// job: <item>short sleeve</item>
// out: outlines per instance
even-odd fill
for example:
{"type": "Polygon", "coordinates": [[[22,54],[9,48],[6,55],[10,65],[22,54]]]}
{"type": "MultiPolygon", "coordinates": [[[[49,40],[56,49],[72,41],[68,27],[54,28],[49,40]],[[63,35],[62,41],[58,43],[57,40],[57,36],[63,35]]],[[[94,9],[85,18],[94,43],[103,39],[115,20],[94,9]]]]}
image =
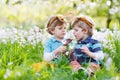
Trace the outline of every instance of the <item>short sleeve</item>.
{"type": "Polygon", "coordinates": [[[97,52],[102,50],[102,45],[98,42],[92,45],[92,52],[97,52]]]}
{"type": "Polygon", "coordinates": [[[51,45],[50,41],[47,41],[44,45],[44,53],[48,53],[52,52],[51,45]]]}

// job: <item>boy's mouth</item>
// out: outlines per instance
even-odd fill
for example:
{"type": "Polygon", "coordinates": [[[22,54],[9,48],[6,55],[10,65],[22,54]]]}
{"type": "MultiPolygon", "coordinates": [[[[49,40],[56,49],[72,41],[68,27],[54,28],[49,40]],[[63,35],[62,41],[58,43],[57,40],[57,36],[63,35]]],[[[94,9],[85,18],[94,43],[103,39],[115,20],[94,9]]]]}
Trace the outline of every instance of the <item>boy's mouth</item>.
{"type": "Polygon", "coordinates": [[[65,33],[62,33],[62,35],[65,35],[65,33]]]}
{"type": "Polygon", "coordinates": [[[79,40],[79,37],[77,36],[74,37],[78,40],[79,40]]]}

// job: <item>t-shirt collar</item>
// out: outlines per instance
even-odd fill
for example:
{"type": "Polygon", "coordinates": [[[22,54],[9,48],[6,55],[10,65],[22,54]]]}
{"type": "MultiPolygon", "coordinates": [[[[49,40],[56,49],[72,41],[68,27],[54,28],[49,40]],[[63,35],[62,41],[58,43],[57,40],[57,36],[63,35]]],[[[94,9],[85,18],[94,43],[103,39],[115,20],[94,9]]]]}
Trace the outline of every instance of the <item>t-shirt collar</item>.
{"type": "Polygon", "coordinates": [[[62,42],[56,39],[54,38],[56,37],[52,37],[52,41],[55,42],[62,42]]]}
{"type": "Polygon", "coordinates": [[[89,43],[91,40],[92,36],[88,36],[85,40],[82,41],[78,41],[78,45],[80,43],[85,44],[89,43]]]}

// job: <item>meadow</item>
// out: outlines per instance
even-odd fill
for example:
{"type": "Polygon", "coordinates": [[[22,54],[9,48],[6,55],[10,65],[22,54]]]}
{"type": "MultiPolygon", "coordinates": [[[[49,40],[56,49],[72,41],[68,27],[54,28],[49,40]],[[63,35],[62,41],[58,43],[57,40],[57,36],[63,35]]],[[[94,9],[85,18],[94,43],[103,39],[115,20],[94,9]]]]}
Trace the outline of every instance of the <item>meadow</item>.
{"type": "Polygon", "coordinates": [[[81,72],[74,72],[69,65],[69,59],[62,55],[59,59],[57,63],[48,63],[50,64],[46,66],[46,64],[43,60],[43,53],[44,49],[43,45],[46,39],[50,37],[50,35],[46,33],[46,31],[45,30],[41,30],[39,27],[36,26],[27,31],[14,28],[10,29],[11,28],[6,29],[2,29],[0,30],[1,34],[0,41],[0,79],[3,80],[119,80],[120,78],[120,65],[119,61],[120,45],[120,32],[116,30],[112,31],[111,31],[108,29],[99,31],[99,32],[96,30],[94,30],[94,37],[98,40],[103,44],[103,51],[105,55],[105,58],[103,62],[102,68],[92,77],[88,77],[86,72],[85,71],[81,72]],[[37,63],[41,63],[36,66],[41,66],[37,68],[36,67],[31,65],[35,64],[37,63]],[[56,65],[58,66],[53,66],[56,65]]]}
{"type": "MultiPolygon", "coordinates": [[[[0,0],[0,80],[120,80],[120,61],[119,63],[120,57],[120,5],[119,0],[0,0]],[[92,77],[88,76],[88,74],[85,70],[83,71],[74,72],[70,66],[69,65],[69,58],[63,55],[61,55],[57,62],[46,62],[43,60],[44,46],[43,46],[45,42],[51,35],[49,35],[46,31],[46,25],[48,20],[50,16],[55,15],[60,15],[64,15],[66,19],[68,24],[69,24],[74,17],[83,15],[92,18],[95,24],[94,29],[94,33],[93,37],[101,42],[103,47],[103,51],[105,56],[103,63],[100,70],[97,71],[92,77]]],[[[66,36],[68,38],[74,38],[71,31],[70,32],[68,28],[68,32],[66,36]]],[[[73,46],[69,46],[69,48],[75,47],[73,46]]],[[[74,42],[75,44],[75,40],[73,40],[74,42]]]]}

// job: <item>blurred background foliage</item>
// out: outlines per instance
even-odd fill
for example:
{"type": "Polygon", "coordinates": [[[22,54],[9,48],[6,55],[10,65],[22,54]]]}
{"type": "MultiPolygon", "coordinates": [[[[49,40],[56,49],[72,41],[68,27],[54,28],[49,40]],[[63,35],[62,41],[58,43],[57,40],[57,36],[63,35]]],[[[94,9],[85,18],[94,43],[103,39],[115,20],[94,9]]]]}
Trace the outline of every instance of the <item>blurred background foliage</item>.
{"type": "Polygon", "coordinates": [[[115,28],[120,29],[120,0],[0,0],[0,28],[7,27],[13,27],[25,29],[28,29],[33,26],[37,26],[43,29],[45,26],[50,16],[58,14],[61,14],[65,16],[68,20],[68,22],[75,16],[84,15],[92,17],[95,22],[95,27],[99,29],[100,27],[113,29],[115,28]]]}

